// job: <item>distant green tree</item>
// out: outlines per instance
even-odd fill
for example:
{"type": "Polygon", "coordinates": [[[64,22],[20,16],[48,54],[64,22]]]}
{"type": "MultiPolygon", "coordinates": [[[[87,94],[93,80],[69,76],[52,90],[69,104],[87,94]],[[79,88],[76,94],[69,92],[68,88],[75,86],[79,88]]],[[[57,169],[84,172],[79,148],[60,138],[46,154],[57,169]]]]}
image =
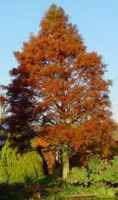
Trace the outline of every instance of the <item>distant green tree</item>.
{"type": "Polygon", "coordinates": [[[24,183],[28,181],[26,180],[34,181],[32,180],[40,178],[39,179],[44,177],[43,162],[41,156],[36,152],[32,152],[32,151],[25,153],[22,154],[22,155],[17,152],[17,149],[12,148],[9,141],[7,140],[3,148],[2,149],[0,156],[0,183],[24,183]]]}

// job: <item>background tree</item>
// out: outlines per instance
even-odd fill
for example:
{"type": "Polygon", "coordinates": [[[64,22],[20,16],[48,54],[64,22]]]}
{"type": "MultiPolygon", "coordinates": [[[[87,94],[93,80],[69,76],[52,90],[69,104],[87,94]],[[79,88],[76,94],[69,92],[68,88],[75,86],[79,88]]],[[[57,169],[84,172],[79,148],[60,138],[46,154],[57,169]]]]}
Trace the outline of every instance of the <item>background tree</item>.
{"type": "Polygon", "coordinates": [[[18,145],[21,151],[22,150],[29,148],[30,141],[34,134],[33,129],[32,131],[31,123],[33,120],[33,111],[35,104],[34,98],[33,95],[34,93],[31,86],[26,82],[26,78],[28,78],[28,72],[25,72],[27,71],[21,69],[20,66],[16,69],[13,69],[10,73],[11,75],[15,77],[12,82],[8,87],[8,95],[9,97],[8,102],[10,106],[10,115],[8,119],[9,130],[12,134],[11,135],[11,139],[14,145],[18,145]]]}
{"type": "Polygon", "coordinates": [[[6,87],[2,85],[0,85],[0,149],[1,149],[5,142],[8,136],[7,125],[6,127],[7,123],[7,119],[9,114],[9,109],[8,100],[6,87]]]}
{"type": "Polygon", "coordinates": [[[7,117],[8,111],[8,106],[7,97],[6,93],[5,86],[2,86],[1,84],[0,89],[0,125],[2,125],[5,121],[7,117]]]}
{"type": "MultiPolygon", "coordinates": [[[[9,87],[11,111],[12,113],[10,126],[13,131],[16,127],[19,131],[22,127],[27,127],[32,124],[37,122],[40,127],[42,127],[39,136],[43,137],[52,144],[56,145],[61,144],[61,146],[67,146],[67,149],[73,149],[73,151],[77,151],[82,145],[86,146],[90,144],[95,143],[103,147],[110,139],[113,126],[112,125],[111,114],[109,110],[110,103],[108,95],[110,82],[104,79],[105,66],[102,62],[101,56],[100,56],[95,52],[88,52],[79,33],[78,33],[77,28],[70,23],[62,8],[52,5],[42,20],[40,30],[36,36],[32,36],[29,42],[25,43],[24,44],[22,51],[14,53],[19,64],[18,67],[12,70],[11,75],[15,77],[9,87]]],[[[67,176],[68,169],[65,170],[67,176]]],[[[65,166],[68,166],[67,162],[65,166]]]]}

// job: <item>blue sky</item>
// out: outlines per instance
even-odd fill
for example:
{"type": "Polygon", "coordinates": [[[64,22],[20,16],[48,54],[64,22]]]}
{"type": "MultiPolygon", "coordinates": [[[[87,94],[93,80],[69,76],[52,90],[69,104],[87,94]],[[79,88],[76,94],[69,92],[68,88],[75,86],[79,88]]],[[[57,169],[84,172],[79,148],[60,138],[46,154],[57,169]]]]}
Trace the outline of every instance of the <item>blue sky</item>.
{"type": "Polygon", "coordinates": [[[22,48],[23,41],[27,41],[31,33],[36,33],[39,29],[40,20],[51,4],[54,3],[63,7],[65,11],[70,17],[70,21],[74,24],[76,24],[83,38],[86,45],[90,51],[94,50],[103,56],[104,63],[108,64],[107,70],[108,69],[107,77],[113,80],[113,85],[111,89],[111,99],[114,117],[118,122],[118,69],[117,65],[118,61],[117,59],[118,51],[118,1],[114,0],[110,1],[111,0],[9,0],[0,1],[0,84],[6,84],[10,82],[9,70],[16,65],[16,61],[14,57],[13,52],[22,48]]]}

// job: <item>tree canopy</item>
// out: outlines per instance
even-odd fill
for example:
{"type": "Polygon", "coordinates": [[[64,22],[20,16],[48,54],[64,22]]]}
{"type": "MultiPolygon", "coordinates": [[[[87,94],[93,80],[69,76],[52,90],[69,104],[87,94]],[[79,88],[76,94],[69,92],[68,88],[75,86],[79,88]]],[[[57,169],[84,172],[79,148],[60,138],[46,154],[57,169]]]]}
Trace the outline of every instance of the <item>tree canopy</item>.
{"type": "Polygon", "coordinates": [[[21,131],[20,134],[23,135],[22,130],[38,125],[40,127],[39,136],[43,137],[52,144],[61,144],[66,143],[75,150],[79,149],[81,145],[88,145],[89,143],[94,142],[104,145],[110,138],[113,127],[110,110],[109,89],[110,81],[104,79],[104,75],[106,68],[100,55],[95,52],[89,52],[86,47],[80,34],[78,31],[76,26],[71,24],[68,17],[62,8],[52,5],[47,12],[41,21],[39,32],[35,35],[31,37],[29,41],[24,43],[22,50],[14,53],[18,62],[18,66],[10,71],[13,80],[8,88],[10,97],[9,100],[12,115],[8,121],[12,131],[21,131]]]}

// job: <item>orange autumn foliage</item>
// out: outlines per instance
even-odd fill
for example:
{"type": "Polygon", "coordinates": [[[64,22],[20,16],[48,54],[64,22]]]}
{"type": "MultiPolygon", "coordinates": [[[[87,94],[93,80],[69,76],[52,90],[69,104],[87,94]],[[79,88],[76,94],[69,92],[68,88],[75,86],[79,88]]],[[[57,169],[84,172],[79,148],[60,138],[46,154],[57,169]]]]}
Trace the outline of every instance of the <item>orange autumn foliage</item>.
{"type": "Polygon", "coordinates": [[[42,137],[38,138],[39,137],[35,138],[35,139],[32,143],[33,148],[34,147],[38,147],[45,148],[49,147],[50,143],[48,141],[47,142],[45,138],[42,137]]]}
{"type": "MultiPolygon", "coordinates": [[[[9,86],[9,92],[11,96],[10,101],[12,116],[11,114],[10,124],[11,130],[20,130],[24,127],[30,127],[37,122],[38,125],[43,128],[43,132],[39,133],[39,137],[44,137],[51,144],[61,144],[66,143],[75,150],[79,149],[81,145],[87,145],[92,142],[96,141],[101,145],[109,141],[113,127],[113,123],[111,117],[109,97],[109,86],[110,82],[104,79],[105,67],[102,61],[102,58],[95,52],[88,52],[85,46],[81,36],[76,27],[70,23],[62,8],[52,5],[42,20],[40,26],[40,30],[37,35],[31,37],[29,41],[24,44],[22,50],[15,53],[16,58],[18,62],[18,67],[11,70],[11,74],[14,78],[12,82],[9,86]]],[[[38,145],[39,140],[37,142],[38,145]]]]}

